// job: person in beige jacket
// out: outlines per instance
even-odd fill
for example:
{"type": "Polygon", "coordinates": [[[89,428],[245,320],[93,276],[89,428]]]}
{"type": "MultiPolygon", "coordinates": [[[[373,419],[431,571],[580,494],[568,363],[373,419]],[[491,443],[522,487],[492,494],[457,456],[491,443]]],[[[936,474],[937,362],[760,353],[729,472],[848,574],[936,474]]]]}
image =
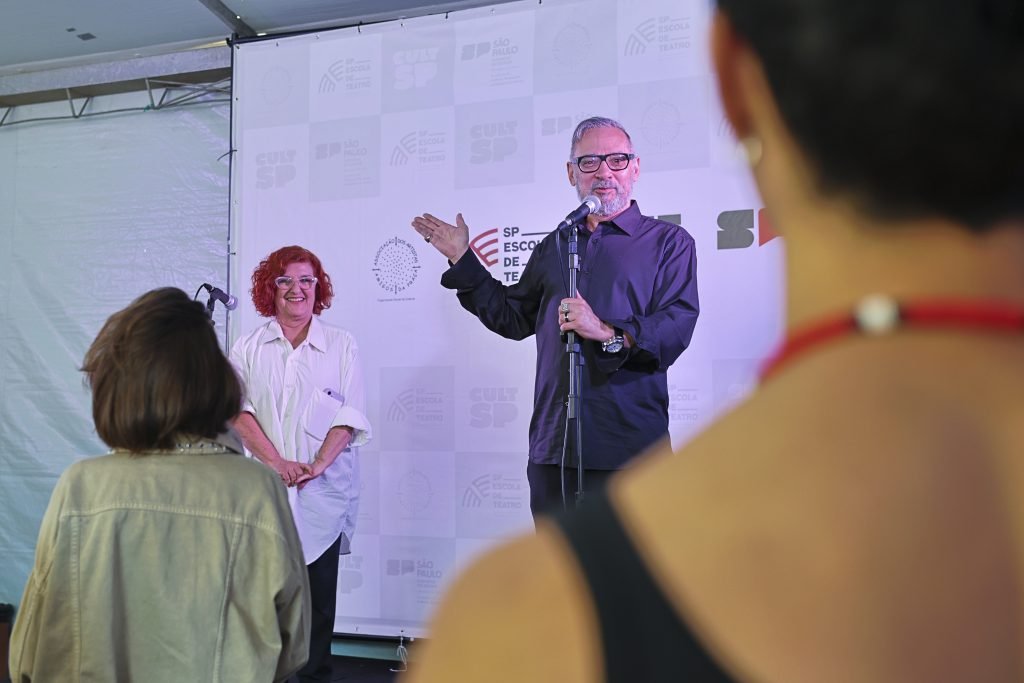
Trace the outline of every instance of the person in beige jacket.
{"type": "Polygon", "coordinates": [[[307,660],[310,619],[309,589],[298,538],[283,485],[273,471],[240,455],[224,425],[239,412],[241,387],[217,340],[203,307],[178,289],[152,290],[109,319],[86,354],[83,370],[92,388],[96,433],[113,449],[109,454],[76,462],[60,478],[42,522],[34,563],[13,629],[10,653],[10,680],[78,682],[284,681],[307,660]]]}

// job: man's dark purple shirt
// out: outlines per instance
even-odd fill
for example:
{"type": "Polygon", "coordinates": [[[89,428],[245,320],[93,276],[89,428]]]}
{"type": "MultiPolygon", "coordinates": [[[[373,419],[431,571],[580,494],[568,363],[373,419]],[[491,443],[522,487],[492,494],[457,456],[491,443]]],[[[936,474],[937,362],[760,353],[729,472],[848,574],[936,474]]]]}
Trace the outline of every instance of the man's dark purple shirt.
{"type": "MultiPolygon", "coordinates": [[[[580,269],[577,289],[600,319],[631,334],[636,345],[617,354],[604,353],[600,341],[581,339],[583,357],[581,418],[584,467],[595,469],[617,469],[659,439],[668,436],[668,368],[688,346],[699,312],[694,239],[682,227],[641,214],[635,201],[621,215],[600,224],[592,234],[584,228],[579,230],[580,269]]],[[[568,389],[568,356],[559,327],[559,304],[568,294],[568,231],[548,234],[534,250],[518,283],[506,287],[491,276],[470,250],[444,273],[440,284],[456,291],[461,304],[494,332],[515,340],[536,334],[537,358],[533,412],[529,432],[529,458],[537,464],[556,464],[561,461],[568,389]]]]}

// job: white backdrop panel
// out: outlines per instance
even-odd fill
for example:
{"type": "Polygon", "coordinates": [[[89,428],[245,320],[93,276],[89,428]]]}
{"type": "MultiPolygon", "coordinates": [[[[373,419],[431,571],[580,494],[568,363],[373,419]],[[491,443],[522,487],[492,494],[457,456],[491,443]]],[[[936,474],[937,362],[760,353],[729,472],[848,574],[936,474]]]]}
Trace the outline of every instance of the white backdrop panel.
{"type": "MultiPolygon", "coordinates": [[[[191,294],[205,281],[225,288],[227,279],[229,106],[223,103],[142,112],[150,97],[144,92],[94,98],[85,111],[91,114],[124,109],[140,110],[72,120],[27,122],[0,128],[0,520],[0,556],[5,560],[0,576],[0,602],[19,603],[32,560],[39,524],[57,477],[73,461],[107,451],[94,432],[89,394],[78,371],[86,349],[108,316],[147,290],[160,286],[177,286],[191,294]]],[[[16,108],[8,122],[67,115],[67,102],[16,108]]],[[[225,330],[223,311],[215,315],[220,332],[225,330]]]]}
{"type": "MultiPolygon", "coordinates": [[[[351,556],[343,558],[336,627],[339,632],[419,635],[440,591],[459,569],[494,541],[531,528],[525,475],[527,430],[532,405],[535,340],[507,341],[487,331],[437,282],[448,264],[408,226],[413,216],[428,211],[452,221],[461,210],[470,226],[473,249],[499,281],[516,281],[534,245],[578,202],[565,177],[570,133],[579,120],[597,114],[618,118],[631,130],[643,172],[634,192],[644,212],[680,223],[696,238],[702,312],[691,346],[669,372],[672,441],[680,445],[750,390],[758,363],[780,335],[782,294],[780,242],[761,224],[760,205],[717,101],[706,55],[707,2],[671,0],[535,1],[235,46],[235,174],[233,178],[233,284],[240,293],[258,261],[276,248],[297,242],[319,254],[335,283],[336,302],[322,317],[355,333],[361,347],[375,440],[363,449],[363,502],[351,556]]],[[[260,323],[250,303],[244,302],[232,319],[232,337],[260,323]]]]}

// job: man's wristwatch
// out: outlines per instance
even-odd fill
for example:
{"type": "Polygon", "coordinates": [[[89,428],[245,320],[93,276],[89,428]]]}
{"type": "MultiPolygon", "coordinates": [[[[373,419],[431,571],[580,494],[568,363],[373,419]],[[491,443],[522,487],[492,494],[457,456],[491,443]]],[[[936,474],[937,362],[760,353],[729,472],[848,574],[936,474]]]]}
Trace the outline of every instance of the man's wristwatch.
{"type": "Polygon", "coordinates": [[[624,341],[623,332],[617,328],[613,328],[613,336],[602,343],[602,351],[606,353],[613,354],[620,352],[624,346],[624,341]]]}

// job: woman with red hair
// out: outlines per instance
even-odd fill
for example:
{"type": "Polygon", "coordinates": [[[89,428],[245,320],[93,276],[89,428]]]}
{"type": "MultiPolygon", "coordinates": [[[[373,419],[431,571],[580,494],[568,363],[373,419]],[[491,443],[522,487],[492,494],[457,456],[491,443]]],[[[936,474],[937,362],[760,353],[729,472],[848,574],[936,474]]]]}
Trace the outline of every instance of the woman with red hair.
{"type": "Polygon", "coordinates": [[[271,319],[234,343],[231,356],[248,391],[234,425],[249,452],[276,471],[286,486],[308,569],[313,610],[309,662],[299,673],[299,681],[321,680],[330,670],[329,659],[335,612],[339,554],[349,553],[358,503],[359,480],[358,447],[370,440],[370,426],[365,416],[363,380],[356,342],[348,331],[321,322],[318,315],[329,306],[334,295],[330,279],[316,254],[299,246],[287,246],[269,254],[252,273],[252,302],[260,315],[271,319]]]}

